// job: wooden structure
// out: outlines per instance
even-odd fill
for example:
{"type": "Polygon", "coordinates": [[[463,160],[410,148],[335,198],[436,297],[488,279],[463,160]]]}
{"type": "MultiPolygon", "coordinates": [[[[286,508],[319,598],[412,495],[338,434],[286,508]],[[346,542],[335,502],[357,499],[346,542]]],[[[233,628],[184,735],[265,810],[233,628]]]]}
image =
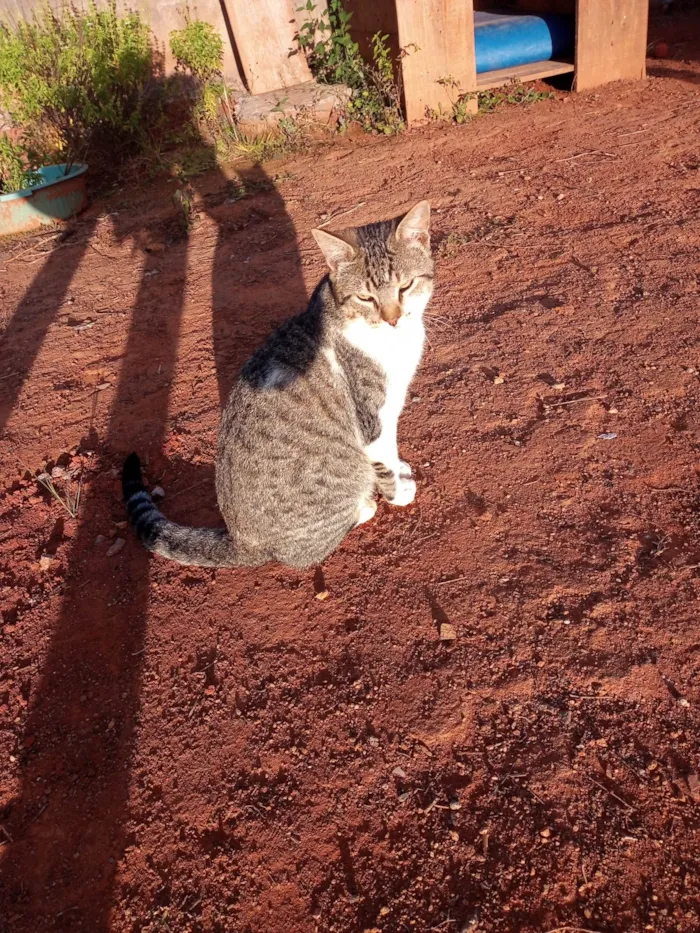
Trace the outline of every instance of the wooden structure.
{"type": "MultiPolygon", "coordinates": [[[[649,0],[342,0],[346,9],[352,13],[351,31],[365,57],[370,53],[372,36],[378,32],[388,36],[393,55],[401,53],[406,114],[410,124],[422,121],[428,111],[449,110],[459,92],[476,92],[508,83],[513,78],[524,81],[573,72],[573,90],[584,90],[616,80],[644,78],[649,0]],[[476,74],[474,11],[482,12],[539,13],[563,13],[575,15],[575,49],[569,60],[547,60],[476,74]]],[[[301,9],[305,0],[198,0],[193,10],[197,17],[212,24],[224,37],[224,74],[233,88],[259,95],[310,85],[313,76],[294,36],[309,14],[301,9]]],[[[116,0],[118,9],[140,8],[164,53],[166,74],[175,64],[168,47],[170,32],[185,25],[187,4],[176,4],[171,0],[116,0]]],[[[29,19],[47,0],[0,0],[0,19],[29,19]]],[[[315,0],[314,16],[319,16],[328,0],[315,0]]],[[[79,6],[85,7],[90,0],[73,0],[79,6]]],[[[96,0],[99,7],[109,0],[96,0]]]]}
{"type": "MultiPolygon", "coordinates": [[[[525,81],[573,72],[573,90],[585,90],[614,80],[643,78],[645,74],[648,10],[648,0],[515,0],[498,3],[475,1],[479,10],[502,10],[505,5],[510,12],[565,12],[575,14],[575,54],[570,60],[542,61],[477,75],[474,46],[474,0],[386,0],[395,4],[398,46],[408,52],[402,62],[407,118],[410,124],[423,120],[428,110],[449,109],[454,98],[454,87],[458,86],[463,92],[474,92],[503,85],[514,79],[525,81]],[[452,88],[437,81],[446,78],[455,81],[452,88]]],[[[356,8],[367,0],[354,0],[352,7],[356,8]]],[[[383,0],[375,0],[375,5],[381,6],[383,0]]]]}
{"type": "Polygon", "coordinates": [[[258,94],[303,83],[312,79],[304,54],[299,50],[294,37],[296,33],[295,8],[301,5],[290,0],[222,0],[222,5],[227,12],[245,82],[251,94],[258,94]]]}

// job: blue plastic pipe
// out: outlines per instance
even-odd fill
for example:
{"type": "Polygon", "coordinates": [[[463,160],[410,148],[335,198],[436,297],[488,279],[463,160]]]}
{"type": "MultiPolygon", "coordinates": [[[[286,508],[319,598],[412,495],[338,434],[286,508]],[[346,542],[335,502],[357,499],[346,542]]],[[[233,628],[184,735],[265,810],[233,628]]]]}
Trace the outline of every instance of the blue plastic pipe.
{"type": "Polygon", "coordinates": [[[516,15],[475,12],[475,30],[476,73],[481,73],[564,56],[574,49],[574,17],[554,14],[534,15],[516,15]]]}

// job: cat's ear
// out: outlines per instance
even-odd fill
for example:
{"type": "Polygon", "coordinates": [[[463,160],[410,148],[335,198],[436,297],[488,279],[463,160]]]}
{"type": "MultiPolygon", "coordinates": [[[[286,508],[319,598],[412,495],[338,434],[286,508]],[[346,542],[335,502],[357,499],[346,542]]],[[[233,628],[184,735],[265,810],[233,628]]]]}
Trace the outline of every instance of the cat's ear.
{"type": "Polygon", "coordinates": [[[408,244],[419,243],[426,248],[429,243],[430,213],[430,203],[425,200],[418,203],[405,214],[399,223],[396,232],[396,238],[408,244]]]}
{"type": "Polygon", "coordinates": [[[332,272],[336,271],[340,263],[346,263],[351,261],[355,256],[355,249],[352,244],[343,238],[342,235],[332,234],[320,229],[313,229],[312,233],[318,245],[323,253],[332,272]]]}

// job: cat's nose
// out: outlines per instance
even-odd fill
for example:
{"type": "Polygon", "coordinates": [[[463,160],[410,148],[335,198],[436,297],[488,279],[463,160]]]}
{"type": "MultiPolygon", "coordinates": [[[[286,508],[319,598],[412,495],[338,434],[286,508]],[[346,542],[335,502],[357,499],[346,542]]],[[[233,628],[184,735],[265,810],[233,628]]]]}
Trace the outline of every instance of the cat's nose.
{"type": "Polygon", "coordinates": [[[384,305],[382,309],[382,316],[384,320],[392,326],[396,326],[401,315],[401,309],[399,303],[393,303],[388,305],[384,305]]]}

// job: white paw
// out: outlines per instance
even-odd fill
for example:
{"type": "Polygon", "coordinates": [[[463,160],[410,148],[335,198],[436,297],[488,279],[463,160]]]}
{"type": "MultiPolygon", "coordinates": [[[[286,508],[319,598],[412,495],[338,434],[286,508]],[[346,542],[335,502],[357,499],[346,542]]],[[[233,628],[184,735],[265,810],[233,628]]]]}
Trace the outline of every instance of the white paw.
{"type": "Polygon", "coordinates": [[[377,511],[377,503],[374,499],[365,501],[360,507],[358,519],[355,525],[359,525],[372,519],[377,511]]]}
{"type": "Polygon", "coordinates": [[[406,506],[414,501],[416,492],[416,484],[414,480],[405,478],[398,476],[396,482],[397,487],[395,497],[390,500],[390,504],[397,506],[406,506]]]}
{"type": "Polygon", "coordinates": [[[409,479],[413,477],[412,470],[410,465],[404,461],[400,460],[398,462],[398,474],[401,479],[409,479]]]}

